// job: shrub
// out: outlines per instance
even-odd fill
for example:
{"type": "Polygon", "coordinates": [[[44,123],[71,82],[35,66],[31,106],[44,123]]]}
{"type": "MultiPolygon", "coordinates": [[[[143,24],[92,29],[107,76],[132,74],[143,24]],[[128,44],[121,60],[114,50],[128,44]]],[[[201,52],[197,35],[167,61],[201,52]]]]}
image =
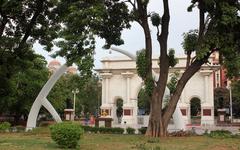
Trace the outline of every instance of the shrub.
{"type": "Polygon", "coordinates": [[[124,130],[123,128],[114,128],[100,127],[83,126],[82,126],[85,132],[101,133],[118,134],[123,134],[124,130]]]}
{"type": "Polygon", "coordinates": [[[146,133],[147,128],[146,127],[142,127],[138,129],[139,133],[144,134],[146,133]]]}
{"type": "Polygon", "coordinates": [[[129,127],[127,129],[126,128],[127,134],[134,134],[135,133],[135,129],[130,127],[129,127]]]}
{"type": "Polygon", "coordinates": [[[211,131],[209,135],[210,137],[215,138],[231,138],[232,137],[232,133],[230,131],[224,130],[214,130],[216,131],[211,131]]]}
{"type": "Polygon", "coordinates": [[[25,127],[21,125],[16,125],[18,126],[14,126],[10,128],[10,131],[13,132],[21,132],[25,131],[25,127]]]}
{"type": "Polygon", "coordinates": [[[0,123],[0,132],[4,132],[9,130],[11,125],[9,122],[2,122],[4,123],[0,123]]]}
{"type": "Polygon", "coordinates": [[[180,130],[181,131],[177,131],[169,133],[168,134],[169,136],[174,137],[184,137],[188,136],[195,135],[195,132],[190,131],[186,131],[180,130]]]}
{"type": "Polygon", "coordinates": [[[66,148],[76,148],[77,145],[79,140],[80,140],[81,135],[83,134],[83,130],[80,125],[79,125],[75,123],[69,122],[62,122],[64,123],[60,123],[52,125],[50,127],[51,134],[51,138],[61,147],[66,148]]]}

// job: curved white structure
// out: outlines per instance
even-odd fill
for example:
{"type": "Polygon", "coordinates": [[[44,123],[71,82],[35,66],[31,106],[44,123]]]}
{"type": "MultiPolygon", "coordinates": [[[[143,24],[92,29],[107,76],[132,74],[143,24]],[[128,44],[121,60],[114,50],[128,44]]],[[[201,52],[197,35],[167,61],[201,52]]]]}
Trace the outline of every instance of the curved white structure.
{"type": "MultiPolygon", "coordinates": [[[[181,130],[185,130],[186,129],[186,125],[185,125],[183,117],[179,107],[177,106],[174,113],[173,114],[173,120],[175,125],[175,129],[181,130]]],[[[134,55],[130,53],[129,52],[118,48],[112,47],[111,48],[111,49],[118,52],[123,54],[127,56],[133,60],[136,61],[136,55],[134,55]]],[[[166,87],[164,95],[164,99],[168,97],[170,94],[170,92],[168,88],[166,87]]],[[[155,81],[159,80],[158,79],[158,76],[157,75],[154,71],[153,69],[152,71],[152,75],[155,81]]]]}
{"type": "Polygon", "coordinates": [[[53,117],[56,122],[60,122],[62,121],[58,114],[51,104],[46,98],[49,93],[53,87],[54,85],[57,81],[64,73],[67,69],[67,65],[64,65],[60,67],[50,78],[41,90],[34,102],[31,108],[28,118],[27,123],[26,130],[31,130],[31,129],[36,127],[37,116],[38,116],[41,106],[44,106],[49,112],[53,117]]]}

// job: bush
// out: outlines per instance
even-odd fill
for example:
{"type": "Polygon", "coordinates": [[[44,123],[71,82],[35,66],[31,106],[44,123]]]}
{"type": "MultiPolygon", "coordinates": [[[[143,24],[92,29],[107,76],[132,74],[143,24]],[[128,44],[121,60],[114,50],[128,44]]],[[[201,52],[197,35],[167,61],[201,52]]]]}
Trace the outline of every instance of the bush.
{"type": "Polygon", "coordinates": [[[2,132],[9,131],[11,124],[8,122],[2,122],[4,123],[0,123],[0,132],[2,132]]]}
{"type": "Polygon", "coordinates": [[[177,131],[169,133],[168,134],[169,136],[174,137],[184,137],[188,136],[195,135],[195,133],[190,131],[186,131],[180,130],[181,131],[177,131]]]}
{"type": "Polygon", "coordinates": [[[83,126],[84,131],[86,132],[101,133],[116,134],[123,134],[124,130],[123,128],[114,128],[100,127],[83,126]]]}
{"type": "Polygon", "coordinates": [[[20,125],[16,126],[14,126],[9,129],[11,132],[21,132],[25,131],[25,127],[20,125]]]}
{"type": "Polygon", "coordinates": [[[50,127],[51,134],[51,138],[61,147],[66,148],[76,148],[77,145],[79,140],[80,140],[81,135],[83,134],[83,130],[80,125],[79,125],[75,123],[69,122],[62,122],[64,123],[60,123],[52,125],[50,127]]]}
{"type": "Polygon", "coordinates": [[[144,134],[146,133],[147,127],[142,127],[138,129],[139,133],[144,134]]]}
{"type": "Polygon", "coordinates": [[[130,127],[129,127],[127,129],[126,128],[127,134],[134,134],[135,133],[135,129],[130,127]]]}
{"type": "Polygon", "coordinates": [[[209,135],[210,137],[215,138],[231,138],[232,137],[232,133],[230,131],[224,130],[214,130],[216,131],[211,131],[209,135]]]}

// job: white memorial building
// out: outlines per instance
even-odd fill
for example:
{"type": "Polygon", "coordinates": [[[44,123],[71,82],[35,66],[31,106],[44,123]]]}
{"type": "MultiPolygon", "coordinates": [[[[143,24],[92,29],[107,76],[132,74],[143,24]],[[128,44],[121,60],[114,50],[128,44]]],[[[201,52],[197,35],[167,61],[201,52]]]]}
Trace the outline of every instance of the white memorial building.
{"type": "MultiPolygon", "coordinates": [[[[136,68],[136,62],[127,57],[110,57],[102,59],[102,68],[96,70],[99,74],[102,80],[102,100],[101,111],[102,117],[107,117],[113,119],[113,126],[119,124],[124,124],[128,126],[136,127],[140,127],[148,124],[148,116],[138,116],[138,109],[137,104],[138,98],[138,94],[143,85],[141,78],[138,76],[136,68]],[[123,99],[123,115],[120,123],[117,118],[116,109],[117,109],[116,104],[117,99],[123,99]]],[[[199,100],[200,105],[201,105],[199,113],[200,118],[200,125],[214,125],[214,87],[215,71],[219,70],[220,66],[214,63],[214,57],[209,57],[209,64],[204,64],[198,72],[189,80],[184,89],[180,98],[178,105],[181,111],[183,122],[184,120],[185,125],[191,124],[191,100],[199,100]]],[[[177,65],[173,68],[170,68],[170,75],[176,71],[178,71],[180,74],[184,72],[186,64],[186,57],[178,57],[179,61],[177,65]]],[[[159,73],[158,60],[157,58],[152,61],[153,70],[157,73],[159,73]]]]}

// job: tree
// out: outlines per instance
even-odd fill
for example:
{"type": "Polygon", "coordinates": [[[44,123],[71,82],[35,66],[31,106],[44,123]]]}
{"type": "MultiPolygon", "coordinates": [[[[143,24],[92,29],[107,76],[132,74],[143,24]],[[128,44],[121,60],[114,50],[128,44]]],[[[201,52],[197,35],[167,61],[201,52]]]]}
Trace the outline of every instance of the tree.
{"type": "Polygon", "coordinates": [[[229,108],[229,90],[226,88],[218,87],[220,88],[215,88],[214,91],[214,114],[217,115],[217,109],[229,108]]]}
{"type": "Polygon", "coordinates": [[[119,120],[120,120],[121,116],[122,118],[123,112],[123,107],[122,109],[123,105],[123,100],[119,98],[119,99],[116,100],[116,105],[117,109],[116,110],[116,114],[119,120]]]}
{"type": "Polygon", "coordinates": [[[56,110],[56,111],[62,115],[64,114],[64,109],[66,109],[66,103],[69,98],[71,102],[73,105],[73,95],[72,90],[74,90],[78,87],[80,93],[76,94],[76,115],[80,116],[80,115],[82,111],[86,114],[87,113],[96,114],[97,108],[99,107],[98,105],[98,101],[100,101],[99,96],[101,93],[100,87],[95,85],[98,85],[99,79],[94,75],[89,78],[87,78],[83,77],[78,74],[66,74],[60,78],[57,82],[53,89],[50,93],[48,97],[53,106],[56,110]]]}
{"type": "Polygon", "coordinates": [[[240,81],[238,80],[233,80],[232,85],[232,98],[233,102],[232,106],[233,110],[233,116],[236,117],[240,117],[240,94],[239,96],[240,90],[240,81]]]}
{"type": "Polygon", "coordinates": [[[60,1],[52,0],[28,0],[16,1],[2,0],[0,3],[0,70],[0,77],[1,81],[0,92],[1,95],[6,95],[10,93],[9,86],[10,86],[9,79],[10,77],[20,71],[22,71],[29,66],[25,62],[25,60],[33,61],[33,54],[30,49],[33,43],[37,41],[44,46],[45,50],[51,51],[53,46],[56,45],[61,49],[53,56],[63,56],[67,61],[67,65],[77,64],[81,70],[80,74],[88,76],[91,76],[91,70],[93,66],[93,57],[95,45],[94,34],[106,39],[106,47],[112,44],[118,45],[123,43],[120,37],[122,29],[130,27],[129,22],[124,16],[129,15],[126,13],[127,7],[116,1],[92,0],[91,1],[85,0],[64,0],[60,1]],[[116,17],[116,14],[122,15],[123,19],[120,18],[116,21],[111,21],[107,18],[112,18],[116,17]]]}
{"type": "Polygon", "coordinates": [[[170,97],[169,103],[166,108],[162,109],[163,101],[163,97],[167,83],[169,68],[174,66],[176,63],[173,50],[168,50],[167,43],[168,39],[170,15],[169,10],[169,4],[168,0],[163,0],[163,14],[160,18],[160,14],[154,13],[148,14],[148,0],[143,1],[141,0],[126,0],[131,6],[131,13],[133,20],[137,22],[143,29],[145,37],[145,50],[141,53],[138,54],[137,67],[139,76],[144,80],[147,93],[151,99],[150,104],[150,115],[148,128],[146,134],[154,137],[165,136],[167,135],[167,127],[178,102],[181,94],[188,80],[200,69],[203,64],[208,62],[209,55],[218,50],[225,66],[231,70],[228,74],[231,77],[239,74],[239,44],[240,46],[239,29],[240,19],[238,14],[239,8],[238,0],[192,0],[191,4],[188,9],[190,12],[196,5],[199,11],[199,27],[198,31],[191,31],[185,34],[183,45],[187,56],[187,60],[185,72],[180,77],[177,83],[176,88],[170,97]],[[160,70],[159,76],[157,81],[154,81],[152,77],[152,38],[150,32],[149,21],[147,20],[151,17],[152,24],[157,28],[157,38],[160,48],[159,66],[160,70]],[[192,57],[192,52],[196,52],[196,56],[192,57]],[[235,61],[237,63],[231,63],[231,61],[235,61]]]}
{"type": "Polygon", "coordinates": [[[14,116],[15,121],[14,121],[16,125],[18,123],[21,116],[24,116],[25,120],[28,113],[35,98],[38,94],[41,88],[47,80],[48,79],[48,75],[49,73],[47,67],[46,69],[46,64],[47,64],[45,60],[42,56],[35,54],[34,55],[33,61],[25,61],[25,63],[28,63],[29,68],[27,68],[23,71],[18,71],[18,73],[14,75],[9,79],[10,85],[10,90],[11,90],[9,95],[4,97],[0,102],[0,112],[14,116]]]}
{"type": "Polygon", "coordinates": [[[1,82],[0,91],[0,95],[6,95],[10,94],[10,78],[19,72],[23,72],[25,69],[29,67],[29,63],[25,63],[28,61],[33,61],[35,57],[31,48],[33,43],[38,39],[39,43],[45,46],[46,50],[50,51],[53,46],[53,41],[57,36],[57,32],[60,28],[60,24],[56,23],[58,22],[57,13],[53,13],[54,9],[56,5],[56,1],[52,0],[44,1],[46,0],[25,0],[19,1],[11,0],[13,1],[6,0],[2,0],[0,3],[0,61],[0,76],[1,82]]]}
{"type": "Polygon", "coordinates": [[[63,0],[59,1],[53,0],[26,0],[16,1],[2,0],[0,3],[0,82],[0,91],[1,99],[3,99],[11,94],[11,83],[10,78],[20,72],[24,72],[29,66],[28,61],[34,61],[34,55],[31,49],[34,42],[39,42],[47,51],[51,51],[54,45],[58,46],[59,50],[52,56],[61,56],[65,58],[69,67],[73,62],[80,67],[80,76],[91,77],[92,73],[91,70],[93,66],[93,57],[95,45],[95,34],[106,39],[106,47],[112,44],[119,45],[124,43],[120,36],[123,28],[128,28],[130,27],[126,11],[128,7],[117,1],[91,0],[63,0]],[[107,18],[116,18],[116,14],[123,16],[116,21],[114,21],[107,18]]]}
{"type": "Polygon", "coordinates": [[[146,114],[149,114],[150,110],[150,101],[149,97],[144,88],[141,88],[138,94],[138,109],[143,110],[145,111],[142,113],[146,114]]]}

